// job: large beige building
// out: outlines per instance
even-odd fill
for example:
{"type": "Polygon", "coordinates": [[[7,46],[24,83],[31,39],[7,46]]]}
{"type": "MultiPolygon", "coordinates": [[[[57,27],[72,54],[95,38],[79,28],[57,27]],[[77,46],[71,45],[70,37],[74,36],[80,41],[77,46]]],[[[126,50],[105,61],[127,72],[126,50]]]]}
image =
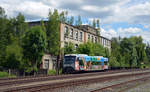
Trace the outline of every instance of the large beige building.
{"type": "MultiPolygon", "coordinates": [[[[104,37],[100,36],[100,32],[96,29],[88,25],[84,25],[76,26],[70,25],[66,23],[60,23],[60,34],[61,48],[63,48],[66,44],[67,46],[69,42],[72,42],[74,45],[76,49],[79,45],[80,44],[86,43],[86,42],[90,41],[94,43],[99,43],[105,47],[108,47],[106,48],[111,49],[111,40],[108,39],[104,37]]],[[[42,59],[42,63],[41,67],[45,69],[54,69],[56,64],[55,59],[52,58],[51,55],[47,54],[45,54],[42,59]]],[[[40,21],[35,21],[33,22],[27,22],[29,23],[29,27],[30,26],[40,25],[40,21]]],[[[46,25],[46,20],[45,23],[46,25]]]]}
{"type": "Polygon", "coordinates": [[[70,42],[72,42],[76,48],[77,47],[78,47],[79,44],[85,43],[89,41],[93,42],[94,43],[99,43],[105,47],[108,47],[106,48],[111,49],[111,40],[108,39],[104,37],[100,36],[99,30],[98,32],[97,29],[94,28],[88,25],[75,26],[67,24],[61,23],[60,28],[61,47],[63,47],[69,43],[70,42]]]}

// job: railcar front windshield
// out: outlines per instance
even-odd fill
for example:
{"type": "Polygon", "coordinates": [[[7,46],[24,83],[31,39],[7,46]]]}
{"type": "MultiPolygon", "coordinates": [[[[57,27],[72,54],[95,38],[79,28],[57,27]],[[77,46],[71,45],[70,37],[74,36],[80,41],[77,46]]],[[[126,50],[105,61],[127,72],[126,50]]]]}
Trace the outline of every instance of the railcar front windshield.
{"type": "Polygon", "coordinates": [[[75,62],[76,56],[65,56],[64,60],[64,64],[73,64],[75,62]]]}

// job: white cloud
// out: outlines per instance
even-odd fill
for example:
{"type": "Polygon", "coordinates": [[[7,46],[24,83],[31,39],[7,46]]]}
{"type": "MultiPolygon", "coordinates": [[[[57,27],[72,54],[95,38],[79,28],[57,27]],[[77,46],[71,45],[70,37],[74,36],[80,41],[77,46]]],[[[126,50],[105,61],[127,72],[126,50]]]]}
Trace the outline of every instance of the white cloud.
{"type": "Polygon", "coordinates": [[[10,17],[14,17],[15,16],[20,12],[26,15],[31,16],[46,17],[47,17],[48,13],[50,8],[53,8],[49,6],[44,4],[41,2],[26,1],[23,1],[19,3],[19,1],[13,2],[10,1],[10,2],[5,3],[4,1],[2,5],[1,3],[0,6],[4,7],[8,16],[10,17]]]}
{"type": "Polygon", "coordinates": [[[118,37],[118,36],[117,32],[113,29],[106,30],[102,28],[101,29],[101,33],[100,31],[101,36],[107,37],[107,38],[111,39],[113,37],[118,37]]]}
{"type": "Polygon", "coordinates": [[[143,31],[142,29],[134,27],[135,28],[130,27],[128,28],[119,28],[116,30],[112,29],[106,30],[102,28],[101,29],[101,35],[110,39],[113,37],[119,37],[119,36],[123,38],[124,37],[138,36],[142,36],[143,39],[145,43],[150,42],[150,36],[149,38],[150,34],[150,31],[143,31]]]}
{"type": "Polygon", "coordinates": [[[150,25],[144,25],[144,28],[148,29],[149,27],[150,29],[150,25]]]}
{"type": "Polygon", "coordinates": [[[149,38],[150,34],[150,31],[145,31],[139,34],[137,34],[137,36],[141,36],[143,39],[145,43],[150,43],[150,36],[149,38]]]}
{"type": "MultiPolygon", "coordinates": [[[[68,10],[70,15],[80,15],[87,18],[100,18],[101,20],[101,24],[109,24],[117,22],[125,22],[133,24],[139,24],[143,25],[146,29],[150,28],[150,1],[148,0],[102,0],[92,0],[46,0],[0,0],[0,6],[1,6],[6,9],[5,10],[8,16],[14,17],[15,16],[20,12],[24,14],[26,18],[30,19],[43,18],[48,16],[49,9],[53,9],[56,8],[60,10],[58,11],[64,10],[68,10]]],[[[106,30],[105,31],[102,27],[101,32],[101,34],[107,37],[115,37],[119,35],[124,37],[128,37],[132,35],[134,36],[137,35],[142,35],[142,37],[146,40],[150,41],[148,37],[150,34],[150,32],[146,31],[144,31],[140,28],[132,27],[132,26],[128,28],[123,28],[121,27],[115,28],[116,30],[113,29],[113,27],[106,30]]],[[[91,20],[93,19],[88,19],[91,20]]]]}
{"type": "Polygon", "coordinates": [[[25,2],[21,4],[17,7],[16,6],[16,10],[18,10],[20,12],[27,13],[25,14],[31,15],[43,17],[47,17],[49,10],[49,8],[52,8],[48,6],[43,4],[44,3],[38,2],[25,2]]]}
{"type": "Polygon", "coordinates": [[[22,12],[29,16],[38,16],[43,17],[47,16],[48,10],[50,8],[55,8],[64,10],[68,10],[71,15],[79,15],[86,17],[100,18],[102,21],[102,23],[119,22],[125,22],[138,24],[139,23],[143,25],[146,24],[146,25],[150,25],[150,21],[149,21],[146,19],[144,19],[145,16],[150,19],[150,2],[146,1],[143,3],[141,3],[131,4],[139,1],[135,0],[95,0],[94,2],[90,0],[85,0],[87,1],[81,0],[73,0],[75,1],[69,0],[28,0],[1,0],[0,2],[0,6],[4,7],[5,8],[8,15],[11,16],[15,16],[16,14],[16,12],[22,12]],[[129,4],[130,2],[130,5],[127,4],[129,4]]]}
{"type": "Polygon", "coordinates": [[[142,32],[142,29],[138,28],[134,27],[136,28],[128,27],[130,28],[126,28],[122,29],[124,28],[119,28],[118,31],[120,33],[130,34],[134,34],[142,32]]]}
{"type": "Polygon", "coordinates": [[[132,5],[127,5],[125,2],[123,5],[119,5],[119,4],[115,6],[113,10],[114,10],[114,14],[111,16],[106,17],[108,18],[102,19],[103,23],[118,22],[126,22],[135,24],[150,25],[150,20],[149,22],[150,16],[150,2],[145,2],[143,3],[138,3],[134,5],[130,4],[132,5]]]}
{"type": "Polygon", "coordinates": [[[92,12],[98,12],[96,13],[101,12],[109,11],[111,9],[108,7],[104,7],[102,8],[98,6],[88,5],[83,5],[85,6],[81,6],[81,9],[85,11],[92,12]]]}

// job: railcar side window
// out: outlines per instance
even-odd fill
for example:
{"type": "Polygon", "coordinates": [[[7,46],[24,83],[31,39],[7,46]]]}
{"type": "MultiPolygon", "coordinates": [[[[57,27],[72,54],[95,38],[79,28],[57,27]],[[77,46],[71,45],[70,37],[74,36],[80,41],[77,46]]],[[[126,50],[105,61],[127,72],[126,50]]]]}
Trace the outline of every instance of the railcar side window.
{"type": "Polygon", "coordinates": [[[102,62],[92,62],[92,65],[102,65],[102,62]]]}

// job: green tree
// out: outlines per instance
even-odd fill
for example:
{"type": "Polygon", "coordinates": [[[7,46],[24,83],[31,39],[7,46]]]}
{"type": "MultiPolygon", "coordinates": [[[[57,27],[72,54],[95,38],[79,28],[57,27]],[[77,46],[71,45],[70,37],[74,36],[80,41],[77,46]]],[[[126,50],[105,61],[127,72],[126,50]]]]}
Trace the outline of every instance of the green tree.
{"type": "Polygon", "coordinates": [[[60,42],[60,24],[61,20],[60,19],[62,18],[59,18],[63,16],[59,14],[56,8],[52,14],[51,10],[49,13],[49,19],[47,25],[47,35],[48,45],[47,52],[51,54],[52,55],[57,56],[56,69],[57,74],[59,74],[59,67],[60,69],[59,65],[60,66],[61,55],[62,51],[61,53],[60,42]]]}
{"type": "Polygon", "coordinates": [[[131,62],[132,62],[131,66],[133,67],[137,67],[137,52],[135,48],[133,48],[132,55],[132,57],[131,62]]]}
{"type": "Polygon", "coordinates": [[[68,12],[66,11],[62,11],[60,14],[60,19],[59,17],[60,22],[64,23],[67,22],[67,18],[68,12]]]}
{"type": "Polygon", "coordinates": [[[41,20],[41,26],[42,30],[46,32],[46,29],[45,24],[43,20],[41,20]]]}
{"type": "Polygon", "coordinates": [[[75,53],[75,48],[73,44],[73,42],[72,44],[70,41],[68,45],[64,47],[64,54],[71,54],[75,53]]]}
{"type": "Polygon", "coordinates": [[[119,67],[120,66],[118,62],[117,61],[116,57],[110,57],[109,60],[109,66],[112,67],[119,67]]]}
{"type": "Polygon", "coordinates": [[[97,20],[93,19],[92,25],[95,29],[96,27],[96,21],[97,20]]]}
{"type": "Polygon", "coordinates": [[[120,39],[120,37],[118,38],[113,38],[112,41],[112,46],[111,44],[112,48],[111,54],[114,58],[115,56],[117,60],[120,64],[120,66],[129,67],[141,67],[141,64],[146,64],[148,63],[147,56],[145,50],[145,43],[144,45],[142,37],[138,36],[140,37],[136,37],[132,36],[134,37],[120,39]]]}
{"type": "Polygon", "coordinates": [[[92,55],[94,55],[93,50],[93,44],[90,42],[86,42],[88,43],[80,44],[77,49],[77,53],[82,54],[86,54],[94,56],[92,55]]]}
{"type": "Polygon", "coordinates": [[[74,17],[72,15],[71,17],[68,21],[68,24],[73,25],[74,21],[74,17]]]}
{"type": "Polygon", "coordinates": [[[53,13],[49,12],[49,19],[47,25],[47,39],[48,43],[47,50],[50,54],[55,55],[59,55],[60,47],[60,35],[59,37],[60,33],[59,30],[60,26],[59,15],[57,10],[55,9],[53,13]]]}
{"type": "Polygon", "coordinates": [[[30,72],[33,71],[37,71],[38,68],[37,68],[41,62],[41,59],[44,53],[46,46],[46,34],[42,29],[40,26],[33,26],[35,27],[31,27],[30,29],[26,34],[23,39],[23,50],[24,58],[26,62],[25,62],[27,66],[26,67],[26,71],[30,72]]]}
{"type": "Polygon", "coordinates": [[[0,8],[0,18],[6,18],[5,10],[1,7],[0,8]]]}
{"type": "Polygon", "coordinates": [[[126,64],[125,60],[125,56],[120,55],[120,61],[119,59],[120,67],[127,67],[126,64]]]}
{"type": "Polygon", "coordinates": [[[144,63],[148,62],[146,60],[147,56],[146,58],[145,48],[146,46],[143,42],[143,40],[141,36],[137,37],[133,37],[129,38],[133,41],[131,42],[134,42],[137,53],[137,66],[140,67],[142,62],[143,63],[146,62],[144,63]]]}
{"type": "Polygon", "coordinates": [[[125,62],[126,60],[126,65],[129,67],[133,66],[132,65],[132,59],[131,61],[132,56],[131,56],[133,48],[134,48],[134,44],[133,41],[127,38],[123,38],[120,45],[121,47],[121,51],[122,55],[126,57],[125,60],[126,58],[125,62]]]}
{"type": "Polygon", "coordinates": [[[9,20],[7,18],[4,10],[1,6],[0,8],[0,63],[1,67],[3,64],[6,60],[5,61],[6,57],[5,59],[6,54],[5,51],[6,51],[6,47],[13,42],[11,41],[12,35],[12,31],[10,26],[11,24],[9,20]]]}
{"type": "Polygon", "coordinates": [[[96,21],[97,32],[96,30],[98,37],[100,34],[100,20],[98,18],[96,21]]]}
{"type": "Polygon", "coordinates": [[[96,25],[99,30],[100,28],[100,20],[98,18],[96,21],[96,25]]]}
{"type": "Polygon", "coordinates": [[[81,16],[79,15],[77,20],[76,23],[77,26],[82,25],[82,23],[81,16]]]}
{"type": "Polygon", "coordinates": [[[26,31],[28,27],[27,23],[25,23],[25,21],[24,14],[23,16],[20,12],[16,18],[16,24],[14,25],[15,27],[16,35],[19,39],[20,41],[23,35],[24,33],[25,35],[25,31],[26,31]]]}
{"type": "Polygon", "coordinates": [[[83,54],[87,54],[92,56],[96,55],[94,56],[106,56],[105,48],[101,45],[99,44],[88,42],[83,44],[82,45],[81,43],[77,49],[77,53],[83,54]]]}
{"type": "Polygon", "coordinates": [[[6,57],[5,61],[6,60],[3,64],[3,68],[4,67],[8,69],[19,69],[23,67],[20,66],[22,62],[21,63],[23,55],[22,53],[22,49],[18,44],[18,40],[14,39],[12,44],[11,44],[6,47],[6,51],[5,52],[6,54],[5,59],[6,57]]]}
{"type": "Polygon", "coordinates": [[[145,51],[149,62],[150,62],[150,47],[149,43],[146,47],[145,51]]]}
{"type": "Polygon", "coordinates": [[[108,56],[109,54],[108,48],[107,51],[102,45],[97,43],[93,43],[93,47],[92,51],[93,49],[93,54],[96,56],[102,56],[106,57],[106,52],[108,56]]]}
{"type": "Polygon", "coordinates": [[[110,50],[108,48],[104,48],[105,50],[105,57],[108,57],[108,59],[111,55],[110,50]]]}

